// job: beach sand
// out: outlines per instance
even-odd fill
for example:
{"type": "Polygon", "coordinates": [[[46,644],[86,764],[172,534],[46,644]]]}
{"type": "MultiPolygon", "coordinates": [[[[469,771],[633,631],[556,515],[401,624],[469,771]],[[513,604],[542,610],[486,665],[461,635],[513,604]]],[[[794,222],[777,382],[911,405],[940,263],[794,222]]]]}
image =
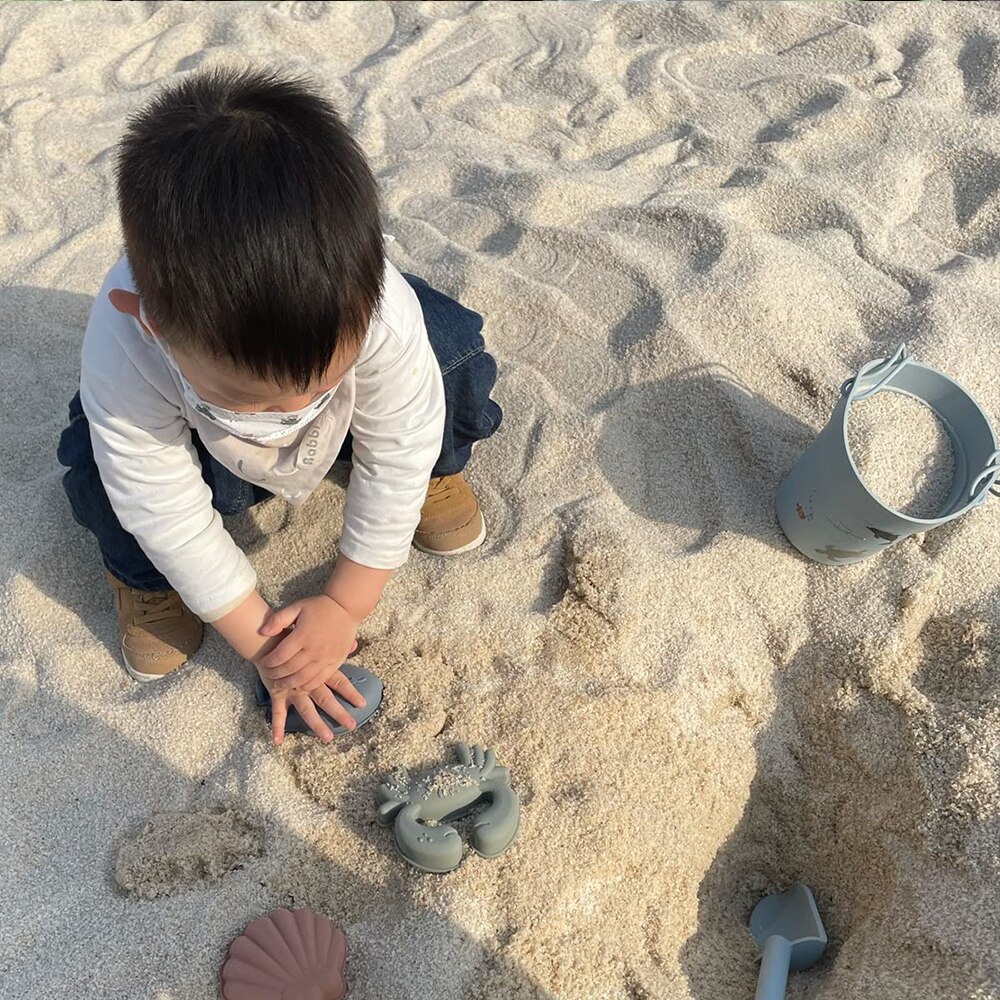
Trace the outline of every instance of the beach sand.
{"type": "MultiPolygon", "coordinates": [[[[833,569],[806,562],[783,539],[772,511],[776,485],[831,414],[842,381],[901,343],[963,384],[1000,426],[1000,69],[1000,20],[990,3],[5,4],[0,9],[0,361],[2,765],[0,769],[0,996],[209,1000],[229,941],[254,917],[276,906],[316,908],[347,930],[352,1000],[741,1000],[752,995],[757,967],[746,920],[757,898],[800,878],[813,888],[831,936],[825,959],[789,985],[795,1000],[984,1000],[1000,996],[1000,516],[996,502],[864,563],[833,569]],[[468,469],[491,530],[481,551],[446,563],[415,552],[364,629],[357,659],[386,681],[387,705],[368,734],[328,748],[301,737],[275,749],[253,702],[251,669],[211,634],[187,671],[156,686],[137,687],[120,668],[112,603],[94,541],[71,517],[54,452],[78,375],[78,351],[91,300],[121,249],[113,193],[113,149],[126,117],[164,81],[198,67],[250,62],[309,72],[342,107],[380,177],[392,260],[483,313],[506,422],[468,469]],[[522,827],[513,848],[494,861],[471,855],[453,875],[422,876],[401,863],[375,817],[374,787],[392,768],[448,761],[457,740],[494,748],[522,798],[522,827]]],[[[316,591],[335,551],[344,494],[331,480],[298,512],[274,500],[230,524],[256,564],[265,597],[281,603],[316,591]]]]}
{"type": "Polygon", "coordinates": [[[869,491],[887,507],[917,518],[934,519],[945,510],[956,474],[954,449],[945,426],[931,407],[919,400],[899,392],[880,390],[870,397],[852,404],[846,414],[847,445],[857,471],[869,491]]]}

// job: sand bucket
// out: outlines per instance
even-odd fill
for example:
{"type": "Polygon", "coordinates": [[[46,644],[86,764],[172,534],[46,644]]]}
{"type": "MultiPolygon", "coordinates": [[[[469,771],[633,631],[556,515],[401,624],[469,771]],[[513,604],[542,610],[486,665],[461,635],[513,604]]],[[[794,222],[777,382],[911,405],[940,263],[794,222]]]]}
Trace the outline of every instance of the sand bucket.
{"type": "Polygon", "coordinates": [[[984,502],[988,493],[1000,495],[993,485],[1000,470],[1000,452],[988,419],[976,402],[960,385],[936,369],[917,362],[902,344],[891,357],[870,362],[841,387],[841,397],[827,425],[803,454],[778,489],[776,507],[779,523],[791,543],[809,558],[832,566],[863,560],[904,537],[951,521],[984,502]],[[955,469],[951,492],[936,517],[925,519],[910,516],[889,508],[869,491],[852,459],[846,435],[850,406],[880,391],[894,391],[909,395],[928,405],[942,422],[954,450],[955,469]]]}

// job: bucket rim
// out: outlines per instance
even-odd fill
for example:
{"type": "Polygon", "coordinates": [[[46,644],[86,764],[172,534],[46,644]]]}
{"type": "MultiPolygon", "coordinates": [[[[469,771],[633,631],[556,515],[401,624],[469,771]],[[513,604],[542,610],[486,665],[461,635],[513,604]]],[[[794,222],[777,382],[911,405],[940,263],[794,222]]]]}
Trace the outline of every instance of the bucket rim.
{"type": "Polygon", "coordinates": [[[983,503],[1000,475],[1000,469],[983,478],[984,469],[976,475],[980,481],[977,492],[966,499],[964,503],[945,515],[931,518],[922,518],[892,508],[871,490],[855,463],[849,442],[847,430],[850,411],[861,377],[886,363],[898,359],[892,373],[865,396],[869,398],[882,391],[895,392],[918,400],[931,410],[948,431],[949,437],[953,436],[950,426],[937,409],[922,397],[891,385],[891,379],[904,364],[918,367],[949,383],[971,403],[981,416],[992,441],[992,453],[996,454],[998,442],[995,432],[986,412],[975,397],[959,382],[938,368],[919,361],[906,351],[905,344],[901,344],[894,354],[866,363],[843,388],[843,412],[839,429],[849,464],[859,483],[876,504],[891,515],[930,529],[955,519],[983,503]]]}

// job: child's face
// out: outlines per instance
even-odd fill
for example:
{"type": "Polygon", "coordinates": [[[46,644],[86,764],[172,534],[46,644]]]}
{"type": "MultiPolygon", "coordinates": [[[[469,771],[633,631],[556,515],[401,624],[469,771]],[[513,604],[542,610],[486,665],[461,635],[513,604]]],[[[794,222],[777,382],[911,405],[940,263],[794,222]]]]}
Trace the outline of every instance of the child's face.
{"type": "Polygon", "coordinates": [[[338,384],[356,359],[353,354],[345,360],[342,351],[336,354],[325,372],[305,390],[260,379],[222,360],[208,357],[171,346],[171,352],[183,375],[203,400],[234,412],[288,412],[303,409],[320,396],[338,384]]]}

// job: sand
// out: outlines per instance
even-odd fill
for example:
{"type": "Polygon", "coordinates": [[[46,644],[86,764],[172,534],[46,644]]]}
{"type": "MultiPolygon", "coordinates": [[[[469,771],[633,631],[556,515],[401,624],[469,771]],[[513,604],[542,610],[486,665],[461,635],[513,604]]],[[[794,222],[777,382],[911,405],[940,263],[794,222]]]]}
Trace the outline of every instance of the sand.
{"type": "Polygon", "coordinates": [[[954,449],[945,427],[931,408],[919,400],[901,393],[884,390],[851,405],[848,414],[847,430],[849,450],[862,479],[873,494],[888,507],[914,517],[927,519],[939,516],[951,492],[955,471],[954,449]]]}
{"type": "MultiPolygon", "coordinates": [[[[860,564],[834,569],[808,563],[782,539],[771,507],[777,483],[832,413],[841,382],[900,344],[961,382],[1000,424],[1000,268],[1000,26],[993,3],[607,3],[6,4],[0,10],[0,364],[2,758],[0,996],[210,1000],[228,943],[254,917],[276,906],[314,907],[347,929],[352,1000],[741,1000],[753,994],[755,948],[745,922],[759,896],[801,878],[814,888],[831,937],[823,963],[791,983],[793,1000],[983,1000],[1000,996],[1000,528],[996,503],[860,564]],[[505,424],[469,466],[491,530],[481,551],[446,564],[415,552],[364,629],[358,659],[386,681],[386,706],[368,734],[326,749],[300,737],[274,749],[253,701],[250,669],[212,635],[187,671],[155,687],[136,687],[119,666],[111,599],[92,540],[71,519],[54,455],[89,304],[120,247],[113,198],[113,146],[126,115],[178,72],[248,59],[312,72],[344,109],[381,178],[394,261],[480,310],[500,365],[505,424]],[[375,784],[401,765],[416,774],[451,757],[456,740],[494,748],[523,802],[518,840],[495,861],[472,856],[445,878],[417,874],[401,863],[375,816],[375,784]],[[222,809],[241,819],[205,829],[205,811],[222,809]]],[[[299,512],[271,502],[230,525],[256,563],[267,598],[283,602],[315,590],[334,551],[344,496],[331,481],[299,512]]]]}
{"type": "Polygon", "coordinates": [[[222,807],[206,807],[186,812],[155,813],[140,834],[123,842],[114,863],[114,877],[119,887],[133,897],[150,899],[174,893],[180,888],[195,887],[218,880],[262,854],[261,832],[256,823],[249,822],[234,809],[222,807]]]}

